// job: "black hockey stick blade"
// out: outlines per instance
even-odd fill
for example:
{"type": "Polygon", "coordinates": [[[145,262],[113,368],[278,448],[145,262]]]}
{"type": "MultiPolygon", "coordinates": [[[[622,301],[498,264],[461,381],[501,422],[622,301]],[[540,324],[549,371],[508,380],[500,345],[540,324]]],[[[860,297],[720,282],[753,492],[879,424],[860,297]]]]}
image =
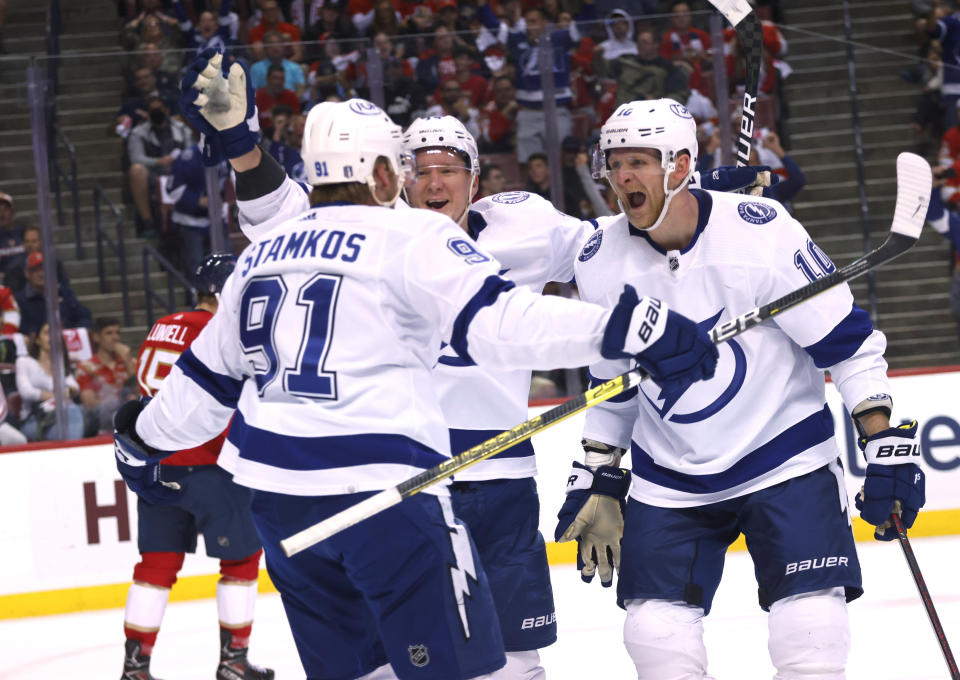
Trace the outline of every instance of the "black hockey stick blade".
{"type": "Polygon", "coordinates": [[[894,528],[905,558],[912,575],[922,602],[932,626],[946,663],[952,680],[960,680],[960,672],[953,654],[916,558],[909,541],[906,530],[898,513],[894,512],[890,516],[890,523],[894,528]]]}
{"type": "MultiPolygon", "coordinates": [[[[499,453],[568,418],[626,391],[639,384],[647,375],[638,367],[608,381],[449,459],[395,486],[380,492],[280,542],[288,557],[296,554],[363,520],[376,514],[480,461],[499,453]]],[[[850,280],[906,252],[918,239],[924,223],[932,182],[931,168],[920,156],[903,152],[897,159],[897,202],[890,236],[879,248],[825,277],[810,283],[775,301],[754,309],[711,330],[711,339],[718,344],[835,286],[850,280]],[[923,199],[922,205],[916,205],[917,196],[923,199]]]]}

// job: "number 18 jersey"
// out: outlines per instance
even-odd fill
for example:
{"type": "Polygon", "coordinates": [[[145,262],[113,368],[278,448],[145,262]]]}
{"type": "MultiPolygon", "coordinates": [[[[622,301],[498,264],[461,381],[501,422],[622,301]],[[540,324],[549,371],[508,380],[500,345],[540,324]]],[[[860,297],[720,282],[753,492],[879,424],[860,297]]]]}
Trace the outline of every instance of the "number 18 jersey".
{"type": "MultiPolygon", "coordinates": [[[[153,397],[183,351],[190,346],[212,317],[210,312],[202,310],[196,310],[171,314],[158,320],[152,327],[140,349],[137,360],[137,379],[140,391],[143,396],[153,397]]],[[[200,446],[183,450],[163,460],[162,464],[187,466],[215,464],[226,434],[225,432],[200,446]]]]}

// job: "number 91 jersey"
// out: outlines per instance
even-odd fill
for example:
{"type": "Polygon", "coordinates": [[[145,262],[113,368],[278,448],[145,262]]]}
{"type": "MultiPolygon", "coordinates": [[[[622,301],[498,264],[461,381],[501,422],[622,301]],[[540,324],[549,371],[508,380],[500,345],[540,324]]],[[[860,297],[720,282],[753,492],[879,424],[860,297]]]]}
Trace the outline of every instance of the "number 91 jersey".
{"type": "MultiPolygon", "coordinates": [[[[183,351],[190,346],[212,317],[211,313],[201,310],[170,314],[155,322],[140,349],[137,360],[137,379],[140,391],[143,396],[153,397],[183,351]]],[[[197,447],[183,450],[164,460],[162,464],[175,465],[203,465],[216,464],[226,432],[197,447]]]]}

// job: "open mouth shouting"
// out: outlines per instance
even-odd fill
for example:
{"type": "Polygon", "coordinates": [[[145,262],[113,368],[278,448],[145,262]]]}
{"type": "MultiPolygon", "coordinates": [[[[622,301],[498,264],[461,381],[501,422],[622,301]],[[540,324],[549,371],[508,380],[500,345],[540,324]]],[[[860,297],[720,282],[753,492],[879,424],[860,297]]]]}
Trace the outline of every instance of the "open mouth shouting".
{"type": "Polygon", "coordinates": [[[445,199],[430,199],[425,202],[426,207],[430,209],[439,211],[449,204],[449,200],[445,199]]]}
{"type": "Polygon", "coordinates": [[[638,191],[627,193],[627,198],[630,208],[634,209],[642,207],[645,203],[647,198],[645,193],[638,191]]]}

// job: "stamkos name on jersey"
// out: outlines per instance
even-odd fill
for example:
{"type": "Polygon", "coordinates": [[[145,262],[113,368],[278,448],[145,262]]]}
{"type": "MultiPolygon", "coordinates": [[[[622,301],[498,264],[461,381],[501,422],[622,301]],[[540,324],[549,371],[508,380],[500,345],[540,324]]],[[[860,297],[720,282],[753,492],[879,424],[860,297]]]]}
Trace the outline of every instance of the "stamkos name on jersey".
{"type": "Polygon", "coordinates": [[[845,556],[832,556],[826,557],[802,560],[803,561],[787,563],[786,568],[785,575],[787,575],[802,571],[841,566],[848,566],[848,558],[845,556]]]}
{"type": "Polygon", "coordinates": [[[307,231],[286,233],[261,241],[257,247],[255,256],[252,252],[244,258],[245,267],[240,276],[244,276],[254,267],[273,261],[311,257],[320,257],[326,259],[339,259],[344,262],[355,262],[360,254],[362,241],[367,237],[363,234],[354,233],[348,234],[341,230],[314,229],[307,231]]]}
{"type": "Polygon", "coordinates": [[[165,342],[184,346],[184,341],[188,328],[177,324],[157,324],[150,333],[146,339],[148,341],[165,342]]]}

